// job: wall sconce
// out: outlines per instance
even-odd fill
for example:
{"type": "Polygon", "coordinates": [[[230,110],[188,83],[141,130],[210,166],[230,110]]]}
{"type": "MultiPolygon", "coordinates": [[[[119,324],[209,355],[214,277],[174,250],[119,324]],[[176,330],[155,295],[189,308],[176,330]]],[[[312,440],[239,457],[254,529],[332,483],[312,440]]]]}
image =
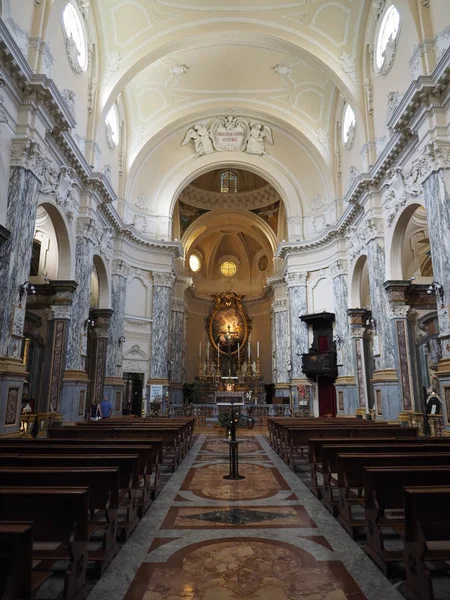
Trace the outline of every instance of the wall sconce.
{"type": "Polygon", "coordinates": [[[23,298],[25,293],[26,292],[33,295],[37,293],[34,287],[31,283],[30,281],[25,282],[19,286],[19,305],[21,308],[23,298]]]}
{"type": "Polygon", "coordinates": [[[84,322],[84,330],[86,330],[89,326],[93,326],[95,323],[93,319],[87,318],[84,322]]]}
{"type": "Polygon", "coordinates": [[[427,294],[430,295],[439,296],[441,301],[441,307],[445,306],[444,305],[444,290],[442,284],[436,281],[433,281],[430,285],[427,290],[427,294]]]}
{"type": "Polygon", "coordinates": [[[366,327],[370,327],[371,328],[376,329],[376,321],[371,315],[366,321],[366,327]]]}
{"type": "Polygon", "coordinates": [[[126,336],[122,335],[118,340],[119,346],[124,343],[125,343],[126,339],[126,336]]]}

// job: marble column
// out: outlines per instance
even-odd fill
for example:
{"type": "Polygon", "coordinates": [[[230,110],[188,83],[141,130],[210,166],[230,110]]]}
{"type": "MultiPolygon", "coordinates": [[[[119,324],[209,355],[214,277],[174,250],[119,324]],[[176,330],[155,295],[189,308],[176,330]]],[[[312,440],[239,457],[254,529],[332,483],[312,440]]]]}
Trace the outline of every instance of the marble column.
{"type": "Polygon", "coordinates": [[[290,359],[291,363],[290,378],[290,388],[294,411],[299,410],[299,389],[302,390],[300,401],[302,404],[301,409],[303,413],[311,411],[310,402],[312,394],[310,381],[306,378],[302,370],[302,354],[308,353],[308,328],[307,324],[300,320],[300,316],[307,315],[307,273],[288,272],[285,277],[288,292],[289,308],[290,340],[290,359]],[[308,405],[303,406],[303,402],[308,402],[308,405]]]}
{"type": "Polygon", "coordinates": [[[400,392],[399,388],[398,375],[396,368],[393,333],[392,331],[388,298],[384,288],[385,276],[385,257],[382,228],[381,224],[374,224],[367,244],[369,283],[369,290],[371,301],[371,315],[375,321],[375,325],[372,329],[372,345],[374,365],[374,370],[372,378],[373,396],[377,404],[381,403],[383,407],[383,413],[395,414],[400,392]]]}
{"type": "Polygon", "coordinates": [[[350,405],[346,408],[353,411],[357,414],[367,414],[372,405],[370,391],[370,374],[366,326],[366,322],[369,315],[367,309],[356,308],[354,309],[348,309],[347,313],[349,318],[350,333],[353,347],[353,360],[357,391],[356,406],[350,405]]]}
{"type": "Polygon", "coordinates": [[[273,371],[275,388],[274,395],[278,397],[289,397],[290,393],[290,381],[291,353],[289,339],[289,324],[288,299],[286,293],[286,285],[282,277],[272,278],[271,283],[274,294],[274,298],[272,304],[273,322],[272,349],[273,371]]]}
{"type": "MultiPolygon", "coordinates": [[[[172,292],[172,288],[176,277],[170,272],[153,272],[153,299],[152,322],[151,357],[150,370],[150,377],[148,382],[147,415],[150,411],[149,403],[152,385],[162,385],[162,396],[164,402],[168,392],[168,370],[170,326],[172,292]]],[[[161,409],[165,411],[165,401],[161,409]]]]}
{"type": "Polygon", "coordinates": [[[130,267],[121,260],[114,260],[113,265],[111,284],[111,307],[113,311],[110,321],[109,330],[109,341],[107,349],[106,369],[104,387],[104,395],[109,398],[112,404],[114,417],[122,414],[122,405],[124,386],[122,374],[124,326],[127,286],[128,276],[130,272],[130,267]]]}
{"type": "Polygon", "coordinates": [[[10,178],[8,188],[6,227],[11,233],[0,246],[0,278],[2,289],[0,308],[0,435],[18,431],[23,388],[26,371],[21,359],[21,354],[25,316],[26,292],[19,303],[19,287],[28,280],[39,192],[45,163],[38,144],[28,139],[21,139],[12,141],[10,178]]]}
{"type": "Polygon", "coordinates": [[[62,387],[64,370],[67,352],[68,336],[72,307],[72,301],[77,285],[75,281],[52,281],[50,285],[37,286],[42,289],[49,287],[52,294],[50,306],[47,310],[48,321],[47,328],[47,334],[44,363],[42,378],[42,387],[40,412],[51,411],[60,412],[61,404],[60,396],[62,387]]]}
{"type": "Polygon", "coordinates": [[[356,383],[349,321],[347,312],[348,308],[348,295],[347,274],[341,261],[337,261],[330,266],[330,271],[333,284],[333,289],[335,313],[335,332],[338,372],[338,376],[335,382],[337,403],[337,412],[340,414],[354,414],[357,408],[358,398],[356,383]]]}
{"type": "Polygon", "coordinates": [[[75,275],[78,286],[74,294],[69,332],[69,339],[67,352],[66,369],[64,374],[61,401],[61,409],[64,419],[72,422],[84,419],[87,405],[89,380],[86,368],[87,342],[87,330],[86,321],[89,317],[91,277],[93,265],[94,249],[98,241],[98,228],[92,218],[79,218],[77,222],[77,235],[75,253],[75,275]]]}
{"type": "Polygon", "coordinates": [[[399,375],[399,383],[401,392],[396,403],[394,398],[384,418],[397,419],[400,412],[407,411],[423,411],[420,401],[420,392],[417,369],[417,361],[415,351],[414,333],[408,315],[410,308],[407,298],[407,293],[412,283],[408,281],[387,281],[384,285],[388,296],[391,315],[392,328],[395,345],[397,370],[399,375]]]}
{"type": "Polygon", "coordinates": [[[94,321],[94,325],[90,328],[89,335],[89,354],[88,369],[89,383],[88,404],[86,412],[89,414],[90,406],[94,403],[100,403],[104,395],[104,383],[106,371],[107,351],[109,336],[110,323],[113,313],[113,309],[92,309],[90,312],[90,318],[94,321]]]}
{"type": "Polygon", "coordinates": [[[434,141],[428,144],[424,149],[420,158],[414,166],[423,185],[425,205],[429,227],[432,262],[433,266],[434,280],[442,286],[441,292],[437,292],[436,296],[442,357],[439,363],[436,374],[440,385],[440,395],[442,399],[446,428],[450,428],[450,268],[450,162],[450,143],[434,141]]]}
{"type": "Polygon", "coordinates": [[[185,382],[186,362],[187,316],[185,294],[186,289],[192,282],[190,278],[177,278],[175,282],[172,297],[170,327],[170,336],[168,357],[169,365],[170,399],[171,404],[176,405],[183,405],[183,385],[185,382]]]}

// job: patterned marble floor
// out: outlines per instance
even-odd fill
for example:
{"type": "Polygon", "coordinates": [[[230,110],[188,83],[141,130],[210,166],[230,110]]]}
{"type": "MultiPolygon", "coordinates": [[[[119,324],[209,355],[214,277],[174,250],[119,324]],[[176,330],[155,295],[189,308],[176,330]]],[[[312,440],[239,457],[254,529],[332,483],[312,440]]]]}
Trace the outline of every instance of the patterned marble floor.
{"type": "Polygon", "coordinates": [[[192,450],[171,478],[134,533],[90,594],[88,600],[322,600],[401,600],[401,596],[305,486],[272,450],[263,436],[256,434],[252,437],[246,436],[240,446],[240,472],[246,479],[239,481],[227,481],[222,478],[228,474],[227,445],[216,436],[200,435],[192,450]]]}

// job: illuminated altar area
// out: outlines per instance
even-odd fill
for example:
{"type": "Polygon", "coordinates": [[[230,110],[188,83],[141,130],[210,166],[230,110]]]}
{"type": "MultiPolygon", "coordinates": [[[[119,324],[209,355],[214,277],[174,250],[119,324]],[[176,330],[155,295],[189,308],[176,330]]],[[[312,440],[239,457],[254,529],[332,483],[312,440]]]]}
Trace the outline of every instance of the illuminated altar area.
{"type": "Polygon", "coordinates": [[[241,301],[241,297],[230,291],[226,291],[215,297],[215,303],[213,309],[206,322],[206,345],[204,355],[201,341],[199,346],[198,374],[196,378],[196,396],[194,404],[205,405],[215,405],[229,402],[231,399],[238,404],[252,405],[265,404],[266,397],[264,384],[260,372],[260,350],[259,341],[256,342],[256,356],[252,356],[251,345],[251,320],[246,313],[241,301]]]}

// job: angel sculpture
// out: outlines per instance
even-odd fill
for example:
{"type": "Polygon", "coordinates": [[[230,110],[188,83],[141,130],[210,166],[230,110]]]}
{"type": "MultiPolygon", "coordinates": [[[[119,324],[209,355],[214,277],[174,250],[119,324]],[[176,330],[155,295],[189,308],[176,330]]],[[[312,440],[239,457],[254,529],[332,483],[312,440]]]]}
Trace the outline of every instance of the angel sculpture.
{"type": "Polygon", "coordinates": [[[273,144],[273,140],[271,131],[270,127],[257,122],[253,122],[250,126],[251,126],[250,134],[247,145],[246,151],[248,154],[257,155],[261,156],[265,154],[264,144],[264,140],[266,137],[270,144],[273,144]]]}
{"type": "Polygon", "coordinates": [[[183,146],[187,144],[191,139],[194,140],[195,149],[196,153],[195,157],[197,158],[205,155],[212,154],[214,151],[212,143],[207,128],[204,124],[199,123],[189,130],[181,144],[183,146]]]}

